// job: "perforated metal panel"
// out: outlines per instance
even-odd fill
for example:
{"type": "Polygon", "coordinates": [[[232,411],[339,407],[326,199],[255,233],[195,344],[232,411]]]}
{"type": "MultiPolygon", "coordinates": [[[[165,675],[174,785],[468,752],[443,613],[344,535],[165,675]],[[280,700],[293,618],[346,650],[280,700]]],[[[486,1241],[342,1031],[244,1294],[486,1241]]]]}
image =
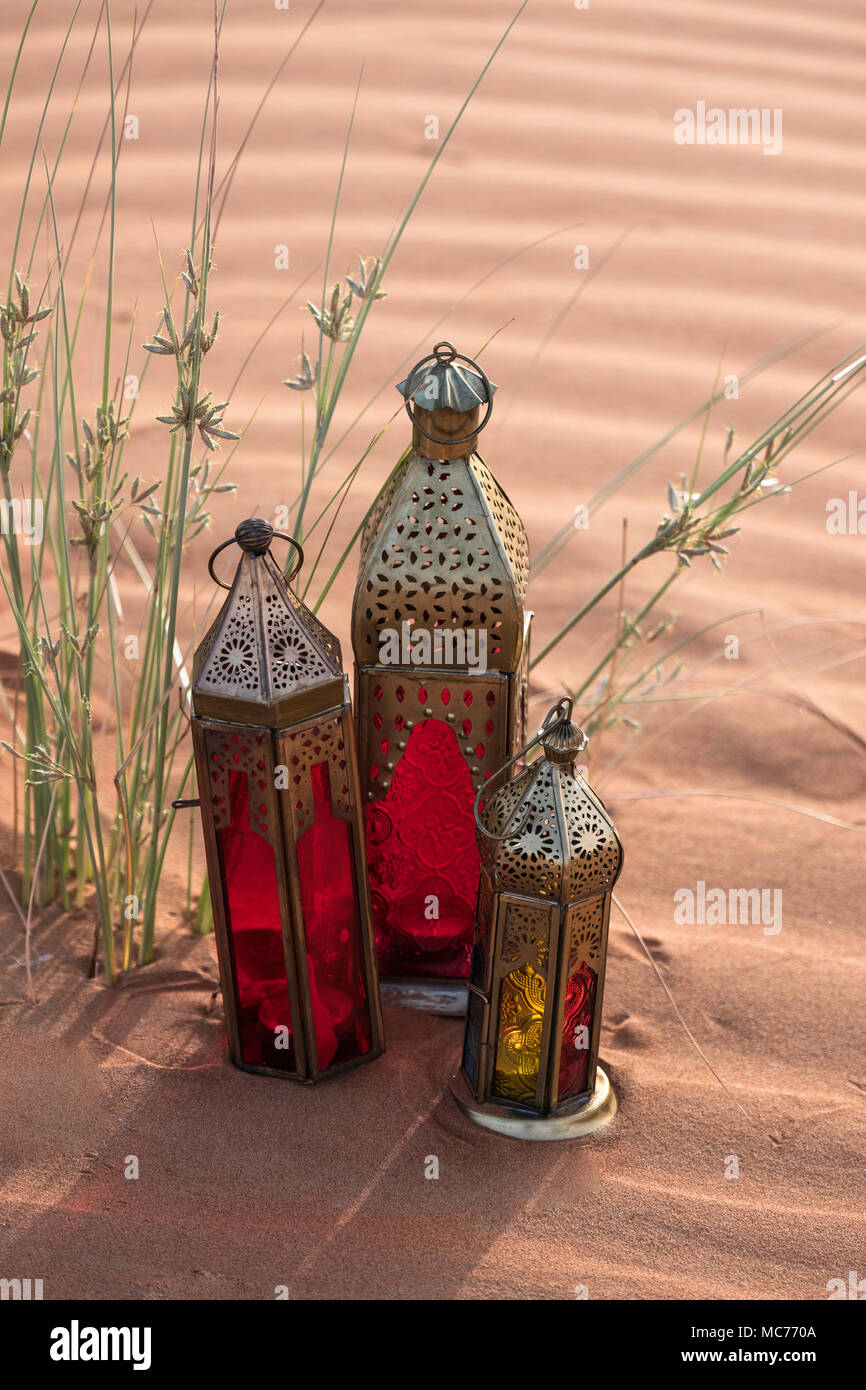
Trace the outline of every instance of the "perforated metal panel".
{"type": "Polygon", "coordinates": [[[503,672],[516,672],[522,652],[524,631],[524,602],[528,572],[528,543],[518,513],[478,456],[442,461],[412,456],[398,476],[388,485],[363,535],[359,577],[353,609],[353,644],[357,661],[365,665],[378,663],[382,630],[400,631],[403,622],[429,630],[485,630],[488,668],[503,672]]]}
{"type": "Polygon", "coordinates": [[[398,668],[379,667],[359,670],[359,712],[364,746],[360,761],[362,793],[367,801],[379,801],[385,794],[413,728],[428,718],[445,723],[456,735],[458,748],[468,767],[475,789],[509,757],[509,707],[511,684],[502,674],[469,675],[463,672],[419,672],[398,668]]]}

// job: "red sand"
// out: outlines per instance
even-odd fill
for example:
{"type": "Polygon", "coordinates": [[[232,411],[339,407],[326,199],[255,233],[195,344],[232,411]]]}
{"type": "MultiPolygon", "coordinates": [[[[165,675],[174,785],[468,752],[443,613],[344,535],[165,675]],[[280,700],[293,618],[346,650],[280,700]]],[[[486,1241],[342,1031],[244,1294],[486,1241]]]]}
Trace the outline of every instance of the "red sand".
{"type": "MultiPolygon", "coordinates": [[[[36,929],[38,1004],[22,1005],[21,930],[12,913],[0,925],[0,1026],[3,1030],[0,1177],[1,1275],[45,1279],[45,1297],[269,1298],[280,1284],[297,1297],[571,1298],[580,1284],[595,1298],[825,1298],[827,1281],[863,1267],[863,790],[865,781],[863,537],[827,534],[826,503],[861,485],[859,456],[747,514],[723,576],[698,562],[669,595],[680,638],[716,625],[687,650],[672,702],[635,707],[642,732],[612,731],[596,742],[595,776],[627,849],[620,891],[693,1033],[750,1118],[746,1120],[694,1052],[630,929],[614,914],[602,1049],[621,1102],[609,1133],[581,1146],[531,1145],[489,1137],[459,1116],[445,1090],[459,1053],[461,1023],[388,1010],[385,1059],[314,1091],[242,1074],[227,1065],[220,1016],[204,1012],[216,976],[212,941],[191,939],[175,911],[185,835],[166,879],[157,964],[112,993],[82,979],[91,925],[47,916],[36,929]],[[783,930],[675,925],[673,894],[697,884],[783,889],[783,930]],[[739,636],[739,660],[724,659],[725,635],[739,636]],[[424,1178],[427,1155],[439,1157],[439,1180],[424,1178]],[[130,1154],[141,1161],[138,1181],[123,1178],[130,1154]]],[[[703,477],[715,466],[729,422],[743,445],[866,335],[863,292],[862,72],[866,32],[845,5],[640,3],[618,0],[580,13],[558,0],[533,0],[490,72],[435,174],[387,279],[389,298],[375,308],[333,438],[383,383],[384,392],[326,470],[321,501],[399,404],[392,382],[443,333],[471,354],[504,324],[483,360],[501,388],[482,452],[524,515],[536,554],[572,510],[709,394],[717,371],[737,374],[789,336],[820,329],[823,336],[719,406],[708,432],[703,477]],[[784,110],[784,153],[775,159],[756,149],[675,146],[672,112],[697,102],[784,110]],[[593,275],[573,269],[575,245],[589,246],[593,275]]],[[[311,325],[302,301],[317,297],[333,190],[361,59],[365,66],[333,265],[339,273],[380,248],[436,146],[423,137],[431,113],[444,131],[511,10],[505,0],[424,8],[328,0],[266,105],[245,152],[220,227],[211,300],[225,322],[205,375],[236,427],[258,409],[231,472],[238,496],[215,498],[213,529],[190,548],[183,639],[212,596],[204,561],[241,516],[291,502],[297,483],[299,400],[281,386],[311,325]],[[230,392],[245,355],[287,295],[292,299],[230,392]],[[273,269],[277,244],[290,246],[291,270],[273,269]]],[[[133,343],[145,340],[162,302],[152,222],[170,275],[188,241],[190,191],[209,56],[208,17],[157,0],[136,54],[129,104],[141,131],[121,149],[117,359],[136,303],[133,343]]],[[[536,651],[617,565],[623,516],[636,549],[666,509],[665,483],[693,464],[695,428],[664,449],[532,585],[536,651]]],[[[226,169],[264,86],[312,6],[304,0],[286,14],[251,0],[231,0],[221,63],[220,170],[226,169]]],[[[23,60],[0,176],[5,205],[17,206],[33,130],[70,3],[39,17],[23,60]]],[[[54,196],[67,237],[104,111],[104,40],[100,40],[54,196]]],[[[535,672],[535,712],[563,682],[577,684],[606,648],[617,617],[612,597],[535,672]]],[[[171,371],[155,362],[138,405],[128,462],[149,478],[160,471],[171,371]]],[[[787,482],[862,447],[862,406],[857,396],[783,468],[787,482]]],[[[362,471],[327,551],[336,560],[408,434],[399,416],[362,471]]],[[[80,400],[92,414],[105,283],[97,266],[83,333],[80,400]]],[[[322,611],[348,651],[351,564],[322,611]]],[[[85,275],[100,213],[99,191],[69,257],[71,279],[85,275]]],[[[58,84],[58,110],[71,100],[89,39],[82,25],[58,84]]],[[[664,560],[638,570],[625,591],[633,612],[667,573],[664,560]]],[[[0,19],[3,54],[10,54],[28,4],[9,0],[0,19]]],[[[127,568],[120,584],[130,632],[144,611],[137,579],[127,568]]],[[[115,52],[127,50],[133,5],[113,5],[115,52]]],[[[0,614],[2,653],[15,652],[11,618],[0,614]]],[[[13,231],[6,217],[0,265],[8,265],[13,231]]],[[[60,135],[56,118],[45,131],[50,158],[60,135]]]]}

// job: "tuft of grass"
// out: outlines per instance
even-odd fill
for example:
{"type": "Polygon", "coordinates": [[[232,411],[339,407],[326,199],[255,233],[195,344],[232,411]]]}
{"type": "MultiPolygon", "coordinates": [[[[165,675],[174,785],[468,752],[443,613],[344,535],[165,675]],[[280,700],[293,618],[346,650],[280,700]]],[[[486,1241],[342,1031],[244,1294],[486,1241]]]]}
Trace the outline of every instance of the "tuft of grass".
{"type": "MultiPolygon", "coordinates": [[[[675,617],[657,618],[657,610],[675,582],[697,562],[708,561],[718,571],[723,570],[730,553],[730,542],[741,532],[740,520],[748,510],[785,495],[813,474],[784,482],[778,471],[783,462],[862,384],[866,363],[863,344],[832,367],[746,448],[733,457],[734,430],[727,430],[720,463],[710,481],[698,489],[698,476],[705,445],[710,412],[718,396],[715,389],[702,411],[687,418],[691,421],[705,415],[692,474],[667,484],[667,508],[655,531],[575,613],[533,658],[532,667],[546,659],[617,586],[622,594],[627,579],[640,564],[653,557],[670,556],[674,567],[634,616],[620,609],[614,641],[580,683],[564,686],[580,709],[583,726],[590,734],[619,723],[636,730],[640,723],[626,710],[628,706],[666,697],[660,693],[680,675],[682,662],[665,669],[665,663],[708,630],[707,626],[662,651],[635,675],[626,670],[632,657],[672,630],[675,617]]],[[[542,554],[542,566],[562,551],[576,531],[570,526],[542,554]]],[[[641,467],[677,430],[673,430],[635,461],[641,467]]],[[[620,476],[628,479],[638,470],[630,464],[620,476]]],[[[816,471],[822,471],[843,460],[836,460],[816,471]]],[[[608,489],[603,500],[614,494],[608,489]]]]}
{"type": "MultiPolygon", "coordinates": [[[[132,477],[123,463],[138,400],[123,393],[133,350],[133,330],[118,354],[116,268],[118,129],[128,98],[134,55],[153,5],[150,0],[133,29],[129,50],[116,71],[109,3],[100,8],[56,152],[50,161],[43,148],[46,123],[81,5],[74,8],[48,81],[21,193],[5,301],[0,309],[3,373],[0,394],[0,484],[7,513],[27,491],[44,511],[44,533],[23,553],[13,527],[3,527],[5,561],[0,577],[14,619],[24,679],[21,703],[0,686],[0,706],[7,717],[17,835],[20,817],[23,885],[19,914],[25,926],[28,965],[33,910],[57,900],[66,908],[94,901],[97,920],[90,974],[100,966],[106,982],[153,957],[158,919],[159,885],[175,815],[169,802],[182,794],[193,773],[187,747],[189,656],[178,643],[178,612],[183,553],[188,543],[209,524],[208,498],[233,487],[224,477],[241,436],[224,423],[228,402],[216,402],[204,383],[206,359],[219,340],[219,314],[207,309],[214,240],[242,156],[263,106],[325,1],[319,1],[275,71],[220,182],[216,177],[220,37],[227,3],[213,5],[213,52],[203,110],[189,245],[177,284],[170,287],[163,271],[164,303],[137,377],[164,358],[174,371],[174,397],[159,419],[167,431],[163,466],[157,478],[132,477]],[[59,228],[54,193],[77,104],[96,54],[105,57],[108,97],[106,115],[71,230],[59,228]],[[99,398],[89,414],[78,409],[80,338],[90,288],[100,275],[105,288],[99,398]],[[119,567],[129,568],[149,597],[134,683],[128,682],[122,655],[119,567]],[[92,194],[105,199],[91,261],[76,300],[67,266],[92,194]],[[44,228],[53,252],[44,285],[33,289],[33,269],[44,228]],[[95,717],[96,693],[108,686],[112,731],[95,717]],[[113,768],[116,809],[104,804],[105,767],[113,768]],[[145,563],[134,538],[140,526],[148,533],[151,559],[145,563]]],[[[335,287],[328,280],[339,196],[334,205],[321,304],[310,306],[319,338],[315,364],[303,355],[296,388],[313,391],[317,406],[294,512],[301,531],[312,486],[334,447],[326,451],[327,434],[371,305],[385,295],[379,284],[426,184],[485,72],[524,8],[523,1],[484,66],[380,257],[367,257],[335,287]]],[[[315,564],[321,559],[341,507],[369,448],[326,503],[314,525],[329,519],[315,564]]],[[[206,878],[193,910],[194,855],[188,851],[186,905],[194,931],[211,927],[206,878]]],[[[0,123],[2,141],[21,57],[38,15],[32,4],[13,61],[0,123]]],[[[322,601],[342,562],[323,580],[322,601]]]]}
{"type": "MultiPolygon", "coordinates": [[[[14,269],[0,319],[4,339],[0,476],[9,506],[13,503],[13,465],[23,446],[30,449],[30,492],[44,514],[44,533],[31,550],[28,575],[12,528],[3,528],[7,562],[1,577],[16,625],[25,680],[25,713],[12,712],[12,739],[3,746],[25,770],[22,843],[24,900],[44,905],[58,897],[64,906],[83,905],[90,890],[96,898],[97,930],[90,973],[100,954],[107,983],[117,975],[116,937],[122,932],[120,969],[130,968],[133,932],[140,923],[139,964],[152,958],[159,879],[172,822],[165,806],[176,778],[175,757],[186,729],[186,710],[169,704],[173,686],[186,675],[176,636],[182,554],[186,543],[208,523],[207,497],[225,488],[206,461],[221,441],[239,438],[224,426],[221,407],[199,390],[203,360],[217,339],[219,319],[206,320],[207,278],[211,263],[219,39],[224,10],[214,6],[214,41],[192,220],[199,226],[202,177],[201,268],[197,273],[191,250],[181,277],[187,300],[178,332],[167,291],[161,326],[148,349],[174,359],[177,392],[168,417],[169,445],[165,476],[154,482],[129,477],[122,460],[136,401],[124,411],[120,383],[126,379],[131,339],[117,380],[114,336],[118,137],[117,104],[121,84],[115,78],[110,6],[102,7],[79,86],[80,91],[100,30],[104,39],[109,91],[108,112],[84,194],[87,198],[103,139],[111,141],[104,216],[106,305],[101,346],[101,395],[91,419],[78,414],[76,402],[78,339],[92,267],[76,306],[69,303],[69,282],[52,193],[72,115],[52,167],[43,153],[45,188],[28,263],[33,264],[37,239],[47,218],[55,255],[40,297],[34,295],[27,274],[14,269]],[[116,624],[121,610],[114,570],[126,552],[152,597],[133,698],[123,690],[122,653],[116,624]],[[108,678],[116,730],[113,753],[119,810],[115,816],[101,803],[99,770],[112,755],[110,740],[94,724],[94,694],[108,678]],[[147,574],[129,533],[136,517],[155,540],[155,572],[147,574]],[[33,364],[33,347],[41,320],[49,320],[43,362],[33,364]],[[38,381],[38,412],[23,407],[26,389],[38,381]],[[196,443],[204,445],[205,460],[192,459],[196,443]],[[209,156],[203,159],[206,129],[210,133],[209,156]]],[[[76,8],[50,81],[25,182],[13,253],[20,254],[42,134],[58,73],[78,13],[76,8]]],[[[121,72],[129,74],[142,19],[121,72]]],[[[75,241],[84,204],[82,200],[69,242],[75,241]]],[[[33,19],[30,12],[15,65],[33,19]]],[[[189,759],[179,782],[190,777],[189,759]]]]}

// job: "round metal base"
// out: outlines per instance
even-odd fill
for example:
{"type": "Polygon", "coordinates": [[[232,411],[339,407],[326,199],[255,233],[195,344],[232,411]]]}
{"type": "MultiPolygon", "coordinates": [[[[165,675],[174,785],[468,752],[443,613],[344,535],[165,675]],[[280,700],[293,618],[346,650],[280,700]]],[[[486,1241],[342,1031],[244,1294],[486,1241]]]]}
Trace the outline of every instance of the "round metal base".
{"type": "Polygon", "coordinates": [[[465,984],[446,981],[439,983],[387,980],[380,980],[380,993],[382,1005],[393,1005],[445,1016],[464,1016],[467,1010],[468,990],[465,984]]]}
{"type": "Polygon", "coordinates": [[[461,1069],[450,1081],[451,1093],[462,1111],[479,1125],[496,1133],[525,1140],[575,1140],[596,1132],[611,1121],[617,1110],[616,1095],[605,1071],[599,1065],[595,1090],[585,1105],[570,1113],[541,1118],[518,1114],[493,1103],[478,1104],[461,1069]]]}

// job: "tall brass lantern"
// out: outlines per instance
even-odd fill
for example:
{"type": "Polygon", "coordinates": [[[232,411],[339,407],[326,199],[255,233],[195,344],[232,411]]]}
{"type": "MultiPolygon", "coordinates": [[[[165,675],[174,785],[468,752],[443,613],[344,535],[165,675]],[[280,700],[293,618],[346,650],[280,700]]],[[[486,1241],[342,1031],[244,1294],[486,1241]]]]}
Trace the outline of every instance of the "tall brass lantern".
{"type": "Polygon", "coordinates": [[[483,1126],[516,1137],[542,1139],[573,1138],[598,1127],[615,1113],[616,1100],[598,1058],[611,894],[622,865],[622,846],[601,801],[576,769],[575,761],[587,738],[571,721],[572,701],[563,699],[548,715],[535,742],[541,744],[542,756],[488,798],[478,822],[482,867],[462,1068],[451,1087],[462,1109],[483,1126]]]}
{"type": "Polygon", "coordinates": [[[523,740],[530,618],[524,607],[529,549],[520,517],[476,451],[478,435],[490,416],[495,388],[478,365],[443,341],[398,386],[413,424],[412,452],[380,494],[364,530],[353,614],[360,781],[367,805],[368,860],[380,975],[398,1002],[445,1013],[465,1010],[479,866],[472,807],[476,791],[523,740]]]}
{"type": "MultiPolygon", "coordinates": [[[[243,552],[229,594],[194,658],[192,735],[231,1059],[242,1069],[312,1082],[379,1056],[383,1045],[350,700],[338,642],[293,593],[269,550],[276,533],[266,521],[251,519],[238,525],[234,539],[243,552]]],[[[285,536],[297,550],[292,578],[303,563],[301,547],[285,536]]],[[[208,571],[219,584],[212,562],[229,541],[212,554],[208,571]]]]}

